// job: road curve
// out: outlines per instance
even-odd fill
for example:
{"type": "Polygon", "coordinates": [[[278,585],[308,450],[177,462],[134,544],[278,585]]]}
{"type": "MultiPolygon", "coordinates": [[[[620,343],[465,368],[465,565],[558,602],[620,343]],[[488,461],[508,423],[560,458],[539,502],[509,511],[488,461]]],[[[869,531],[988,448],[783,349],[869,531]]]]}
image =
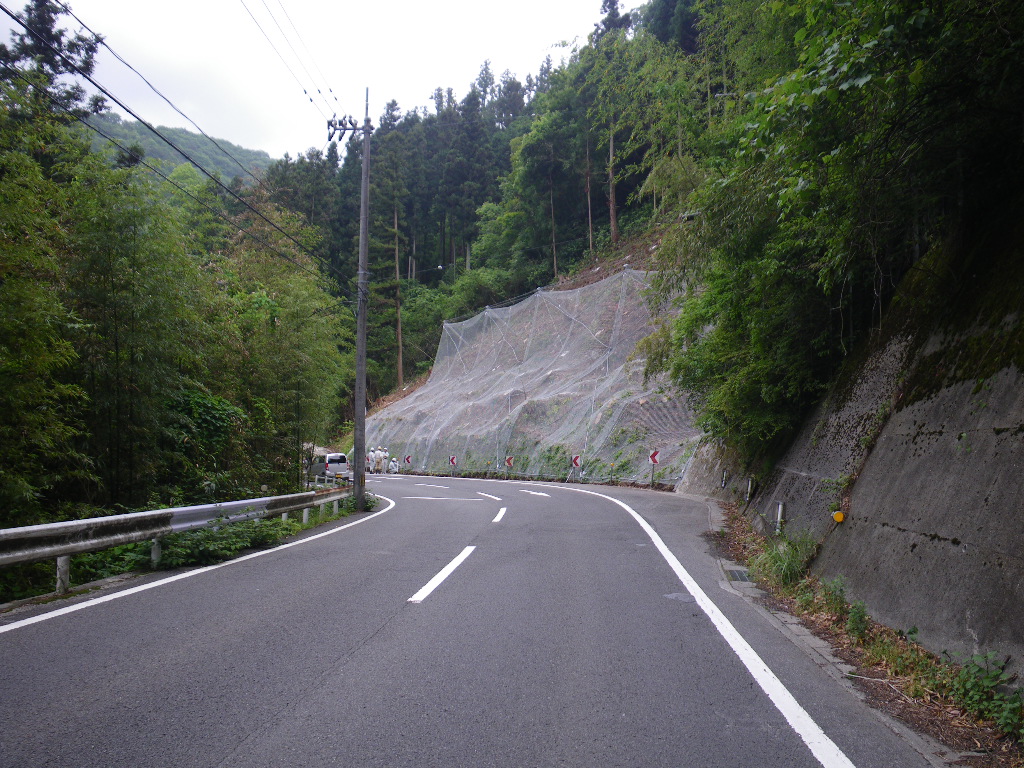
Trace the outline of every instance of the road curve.
{"type": "Polygon", "coordinates": [[[922,743],[900,735],[821,669],[820,662],[778,630],[765,612],[731,587],[700,535],[709,526],[709,505],[676,495],[631,489],[407,476],[373,476],[368,489],[385,499],[376,514],[351,517],[284,547],[209,569],[147,575],[109,592],[64,604],[27,608],[0,616],[0,766],[275,766],[515,766],[828,766],[933,766],[922,743]]]}

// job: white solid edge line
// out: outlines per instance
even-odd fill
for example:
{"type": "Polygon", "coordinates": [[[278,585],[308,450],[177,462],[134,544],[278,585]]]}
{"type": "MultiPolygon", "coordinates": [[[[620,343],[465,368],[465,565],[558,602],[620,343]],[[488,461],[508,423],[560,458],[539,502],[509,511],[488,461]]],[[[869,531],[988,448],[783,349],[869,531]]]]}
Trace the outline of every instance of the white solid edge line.
{"type": "Polygon", "coordinates": [[[492,521],[492,523],[496,523],[500,521],[503,517],[507,509],[506,507],[501,507],[497,515],[492,521]]]}
{"type": "Polygon", "coordinates": [[[436,589],[474,550],[476,546],[468,546],[437,574],[422,588],[406,601],[413,603],[420,603],[436,589]]]}
{"type": "Polygon", "coordinates": [[[360,524],[391,510],[395,505],[394,501],[382,496],[378,496],[389,503],[387,507],[366,517],[339,527],[273,548],[252,553],[238,558],[213,565],[195,569],[163,579],[89,600],[5,625],[0,626],[0,634],[40,622],[161,586],[286,549],[328,536],[360,524]]]}
{"type": "Polygon", "coordinates": [[[617,499],[594,491],[566,487],[562,490],[584,493],[607,499],[625,509],[647,534],[663,557],[689,592],[759,685],[824,768],[855,768],[854,764],[817,724],[773,672],[686,570],[649,523],[627,504],[617,499]]]}

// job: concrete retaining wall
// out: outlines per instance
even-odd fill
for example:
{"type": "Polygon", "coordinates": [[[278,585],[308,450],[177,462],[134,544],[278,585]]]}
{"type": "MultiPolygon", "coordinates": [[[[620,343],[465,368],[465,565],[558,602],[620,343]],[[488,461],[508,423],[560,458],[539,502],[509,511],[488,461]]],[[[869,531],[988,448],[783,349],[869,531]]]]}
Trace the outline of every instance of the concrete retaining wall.
{"type": "Polygon", "coordinates": [[[850,518],[827,537],[815,569],[824,577],[845,576],[851,594],[866,601],[870,613],[889,626],[905,629],[918,626],[922,642],[933,650],[962,655],[985,651],[1014,655],[1018,670],[1024,653],[1024,558],[1020,495],[1024,453],[1024,376],[1013,366],[982,383],[962,382],[896,412],[886,424],[852,491],[850,518]]]}

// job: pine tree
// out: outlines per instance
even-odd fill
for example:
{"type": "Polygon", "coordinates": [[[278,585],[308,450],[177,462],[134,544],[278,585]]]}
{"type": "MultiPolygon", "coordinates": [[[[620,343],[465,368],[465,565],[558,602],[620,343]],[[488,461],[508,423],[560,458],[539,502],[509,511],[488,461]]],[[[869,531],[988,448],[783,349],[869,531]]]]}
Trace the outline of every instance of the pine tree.
{"type": "Polygon", "coordinates": [[[87,76],[92,74],[95,64],[95,54],[103,38],[78,34],[71,35],[57,25],[64,8],[54,0],[31,0],[25,8],[21,17],[24,27],[23,31],[12,31],[10,46],[0,43],[0,77],[6,83],[28,77],[42,99],[40,109],[66,115],[62,119],[70,120],[102,111],[105,107],[104,99],[97,94],[87,99],[85,88],[78,82],[65,82],[64,76],[87,76]]]}

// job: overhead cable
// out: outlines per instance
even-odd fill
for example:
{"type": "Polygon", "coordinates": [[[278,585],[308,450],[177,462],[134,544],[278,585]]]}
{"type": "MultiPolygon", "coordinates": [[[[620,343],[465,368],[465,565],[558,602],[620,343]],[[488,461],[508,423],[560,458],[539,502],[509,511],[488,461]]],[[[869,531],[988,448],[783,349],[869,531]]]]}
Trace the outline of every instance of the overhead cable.
{"type": "Polygon", "coordinates": [[[255,214],[270,226],[296,245],[301,251],[306,251],[306,247],[292,235],[262,213],[236,192],[229,187],[156,128],[142,118],[120,99],[99,83],[90,75],[81,70],[76,63],[48,42],[37,32],[30,27],[17,15],[0,2],[0,9],[34,36],[36,40],[56,54],[65,62],[72,71],[84,78],[101,92],[147,128],[169,146],[184,157],[202,173],[241,204],[255,214]]]}
{"type": "MultiPolygon", "coordinates": [[[[52,97],[46,96],[50,104],[78,121],[87,128],[110,142],[134,161],[146,168],[199,204],[209,212],[229,224],[240,233],[248,237],[267,248],[274,254],[315,277],[324,277],[323,273],[312,270],[279,249],[274,245],[250,230],[239,226],[238,223],[197,196],[140,156],[130,147],[126,147],[116,139],[110,136],[96,126],[88,122],[85,118],[57,102],[52,97]]],[[[12,69],[26,85],[35,85],[21,70],[12,69]]],[[[337,281],[336,287],[351,298],[351,293],[345,290],[337,281]]],[[[313,254],[305,250],[304,252],[319,263],[324,264],[313,254]]]]}
{"type": "Polygon", "coordinates": [[[231,160],[246,174],[262,186],[263,182],[257,177],[215,139],[206,134],[199,125],[183,112],[159,90],[144,76],[115,51],[110,46],[103,37],[95,32],[78,17],[73,13],[70,7],[62,3],[58,3],[62,10],[74,19],[86,30],[93,35],[94,39],[105,48],[120,62],[136,75],[155,93],[182,117],[188,121],[196,130],[212,143],[226,156],[231,160]]]}
{"type": "Polygon", "coordinates": [[[247,12],[266,39],[268,43],[280,59],[298,85],[308,97],[310,102],[317,110],[321,115],[325,121],[329,118],[320,108],[309,95],[302,83],[280,52],[248,6],[244,0],[239,0],[247,12]]]}
{"type": "MultiPolygon", "coordinates": [[[[296,60],[305,73],[311,84],[323,101],[329,111],[333,111],[331,106],[323,96],[322,92],[316,87],[314,79],[305,65],[301,57],[292,44],[288,36],[267,4],[266,0],[261,0],[264,7],[280,33],[282,37],[291,50],[296,60]]],[[[307,90],[303,88],[304,93],[308,96],[310,96],[307,90]]]]}
{"type": "Polygon", "coordinates": [[[282,0],[278,0],[278,4],[296,35],[296,36],[320,77],[320,79],[325,85],[333,100],[337,103],[338,99],[330,87],[329,82],[318,65],[316,59],[306,45],[302,37],[283,4],[282,0]]]}

